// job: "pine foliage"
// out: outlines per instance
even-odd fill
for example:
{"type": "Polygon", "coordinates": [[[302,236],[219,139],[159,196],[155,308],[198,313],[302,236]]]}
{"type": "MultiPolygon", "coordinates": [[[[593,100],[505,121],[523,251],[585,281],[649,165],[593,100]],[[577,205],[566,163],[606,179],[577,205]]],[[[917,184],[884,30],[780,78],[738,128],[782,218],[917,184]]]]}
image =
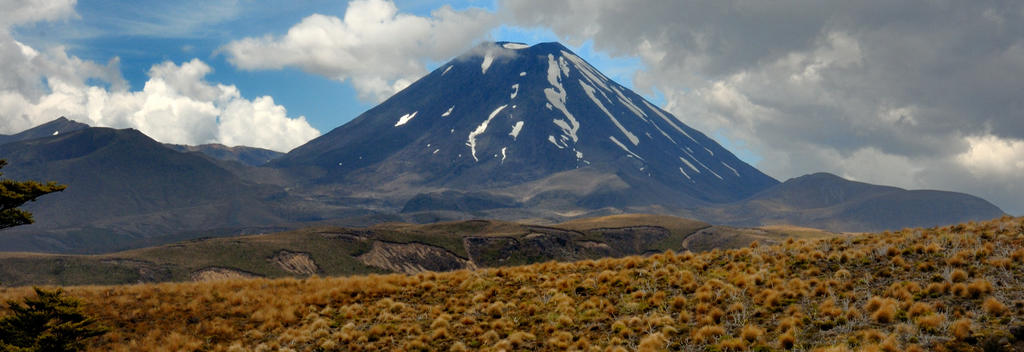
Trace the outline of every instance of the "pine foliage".
{"type": "MultiPolygon", "coordinates": [[[[0,230],[16,226],[33,223],[32,213],[17,208],[28,202],[34,201],[39,197],[47,194],[64,190],[66,186],[57,184],[53,182],[49,182],[45,184],[34,181],[18,181],[7,179],[0,179],[0,230]]],[[[0,169],[7,165],[6,160],[0,160],[0,169]]]]}
{"type": "Polygon", "coordinates": [[[84,350],[86,339],[105,334],[109,329],[100,325],[92,318],[85,315],[78,300],[64,296],[62,290],[49,291],[34,287],[36,297],[26,297],[21,304],[13,300],[8,302],[11,314],[0,319],[0,350],[16,352],[43,351],[52,352],[84,350]]]}

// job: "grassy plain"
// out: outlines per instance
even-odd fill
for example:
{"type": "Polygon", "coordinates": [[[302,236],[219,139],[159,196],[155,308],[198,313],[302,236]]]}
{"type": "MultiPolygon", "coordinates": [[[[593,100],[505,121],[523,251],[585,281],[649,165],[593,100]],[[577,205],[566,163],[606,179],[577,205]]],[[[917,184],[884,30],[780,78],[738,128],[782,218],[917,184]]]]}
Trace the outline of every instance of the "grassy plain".
{"type": "MultiPolygon", "coordinates": [[[[238,279],[209,282],[67,287],[66,292],[83,300],[86,310],[114,330],[91,343],[91,350],[136,351],[248,351],[511,350],[655,351],[662,350],[713,351],[777,350],[864,351],[917,351],[1010,350],[1021,347],[1024,318],[1024,218],[1008,218],[932,229],[910,229],[889,233],[788,240],[773,246],[754,244],[744,248],[693,253],[666,252],[655,255],[436,273],[374,275],[331,278],[238,279]]],[[[31,288],[0,288],[0,299],[18,299],[31,294],[31,288]]]]}

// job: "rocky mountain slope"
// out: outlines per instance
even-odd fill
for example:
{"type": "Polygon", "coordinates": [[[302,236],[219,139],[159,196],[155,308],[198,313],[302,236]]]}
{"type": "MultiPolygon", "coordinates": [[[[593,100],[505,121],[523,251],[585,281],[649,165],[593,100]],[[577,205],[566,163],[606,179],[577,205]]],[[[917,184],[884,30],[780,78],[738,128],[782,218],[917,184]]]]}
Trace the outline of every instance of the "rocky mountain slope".
{"type": "Polygon", "coordinates": [[[369,197],[409,200],[423,194],[455,190],[507,195],[532,208],[551,208],[556,210],[639,207],[656,205],[673,209],[742,199],[778,183],[736,157],[720,145],[606,76],[557,42],[529,46],[513,43],[499,43],[480,47],[445,64],[361,116],[271,162],[270,166],[290,171],[313,185],[330,185],[369,197]]]}

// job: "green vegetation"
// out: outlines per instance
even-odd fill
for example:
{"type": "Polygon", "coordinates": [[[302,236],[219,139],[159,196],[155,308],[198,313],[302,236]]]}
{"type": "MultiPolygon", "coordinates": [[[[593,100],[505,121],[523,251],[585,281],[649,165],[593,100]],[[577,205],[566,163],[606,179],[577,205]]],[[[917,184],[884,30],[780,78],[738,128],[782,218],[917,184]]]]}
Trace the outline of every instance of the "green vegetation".
{"type": "MultiPolygon", "coordinates": [[[[28,202],[37,200],[37,198],[47,194],[64,190],[66,186],[50,182],[44,184],[34,181],[17,181],[3,178],[0,182],[0,230],[16,226],[33,223],[32,213],[17,208],[28,202]]],[[[6,160],[0,159],[0,169],[7,165],[6,160]]]]}
{"type": "Polygon", "coordinates": [[[11,314],[0,319],[0,350],[15,352],[46,352],[79,351],[86,347],[86,340],[106,333],[109,329],[100,325],[82,312],[81,304],[78,300],[64,296],[62,290],[48,291],[34,287],[36,297],[25,297],[22,303],[7,301],[11,314]]]}

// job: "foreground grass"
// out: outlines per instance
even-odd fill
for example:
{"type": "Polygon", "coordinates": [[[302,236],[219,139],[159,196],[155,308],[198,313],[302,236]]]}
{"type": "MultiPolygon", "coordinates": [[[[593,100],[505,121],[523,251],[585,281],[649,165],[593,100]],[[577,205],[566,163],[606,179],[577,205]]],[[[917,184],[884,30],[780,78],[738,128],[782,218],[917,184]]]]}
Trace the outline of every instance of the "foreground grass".
{"type": "MultiPolygon", "coordinates": [[[[114,331],[92,342],[92,350],[136,351],[185,350],[237,351],[284,350],[314,351],[443,350],[719,350],[864,350],[869,351],[980,350],[985,346],[1013,344],[1024,314],[1024,218],[1007,218],[981,223],[820,240],[794,240],[783,244],[695,254],[667,252],[647,257],[634,257],[414,275],[377,275],[340,278],[258,279],[195,283],[68,287],[66,292],[83,300],[85,309],[114,331]]],[[[0,300],[18,299],[31,295],[31,288],[0,288],[0,300]]]]}

